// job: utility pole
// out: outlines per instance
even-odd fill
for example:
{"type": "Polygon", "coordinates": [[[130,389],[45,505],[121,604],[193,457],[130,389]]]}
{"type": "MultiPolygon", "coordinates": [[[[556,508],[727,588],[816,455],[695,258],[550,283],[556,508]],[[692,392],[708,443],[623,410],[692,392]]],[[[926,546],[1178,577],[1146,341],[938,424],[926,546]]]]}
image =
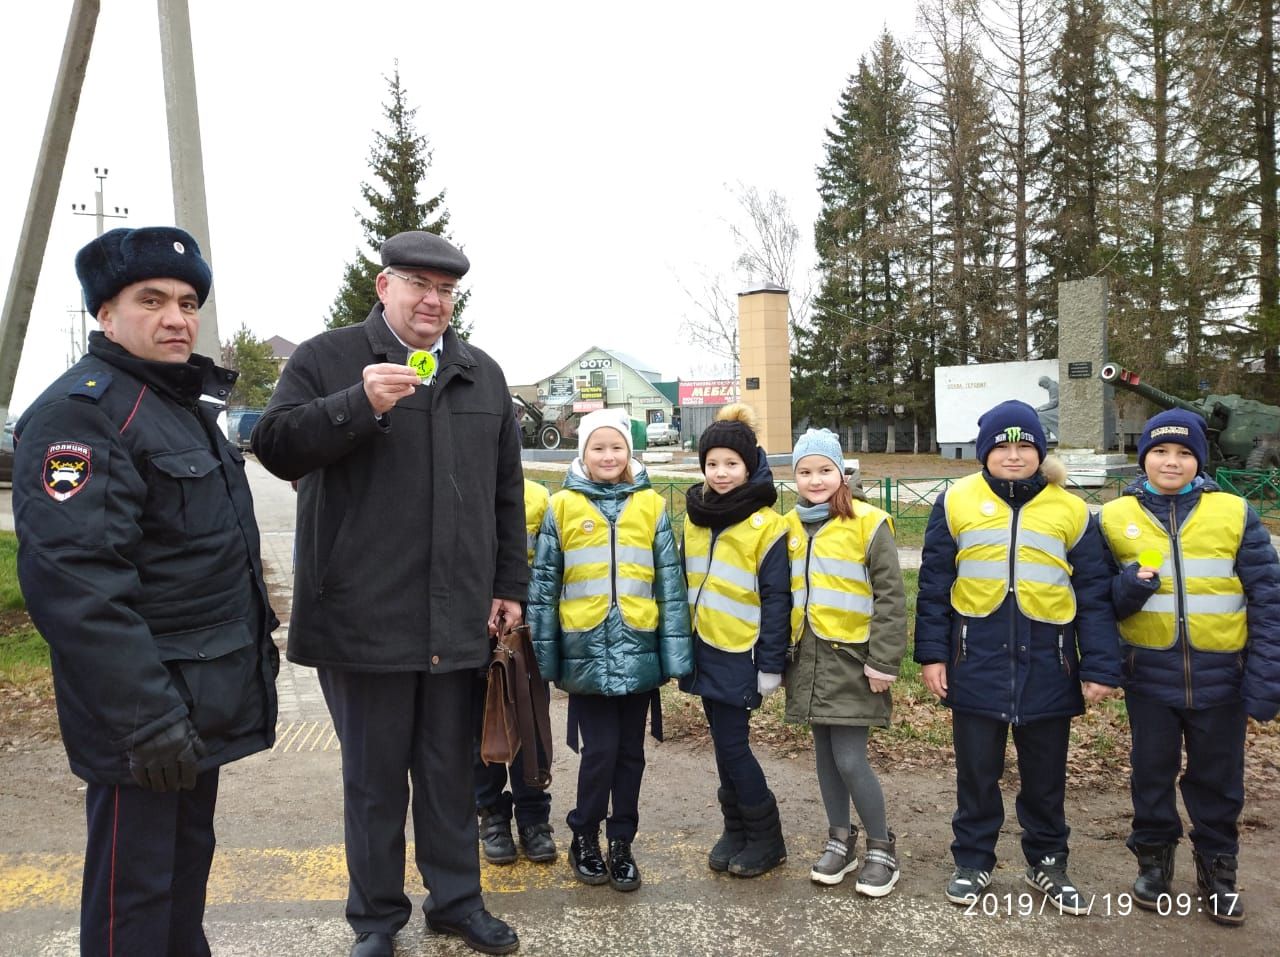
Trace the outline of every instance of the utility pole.
{"type": "Polygon", "coordinates": [[[70,320],[68,329],[69,343],[67,367],[69,368],[77,362],[84,355],[87,348],[83,340],[76,336],[76,317],[79,317],[81,330],[83,335],[85,311],[82,302],[80,309],[70,308],[66,310],[70,320]]]}
{"type": "Polygon", "coordinates": [[[129,208],[116,206],[113,213],[105,213],[104,202],[104,182],[108,175],[108,169],[95,167],[93,172],[98,180],[98,188],[95,194],[95,210],[92,214],[87,211],[85,204],[72,204],[74,215],[94,215],[96,219],[96,235],[101,236],[105,231],[105,218],[127,218],[129,208]]]}
{"type": "MultiPolygon", "coordinates": [[[[199,244],[206,260],[213,265],[205,187],[190,21],[187,0],[158,0],[158,9],[175,218],[175,224],[191,233],[199,244]]],[[[214,293],[211,292],[200,312],[200,325],[195,351],[218,361],[220,348],[214,293]]]]}
{"type": "MultiPolygon", "coordinates": [[[[94,167],[94,173],[98,180],[98,188],[95,194],[95,211],[89,214],[84,203],[72,204],[73,215],[93,215],[96,219],[96,236],[101,237],[105,230],[105,219],[110,218],[127,218],[129,208],[116,206],[113,213],[106,213],[104,205],[104,185],[109,169],[94,167]]],[[[73,361],[87,352],[87,327],[86,314],[82,304],[79,314],[80,326],[79,355],[74,357],[73,361]]]]}
{"type": "Polygon", "coordinates": [[[99,0],[76,0],[72,10],[26,211],[20,235],[8,289],[0,317],[0,421],[6,419],[33,303],[41,263],[45,255],[52,218],[87,65],[100,6],[99,0]]]}

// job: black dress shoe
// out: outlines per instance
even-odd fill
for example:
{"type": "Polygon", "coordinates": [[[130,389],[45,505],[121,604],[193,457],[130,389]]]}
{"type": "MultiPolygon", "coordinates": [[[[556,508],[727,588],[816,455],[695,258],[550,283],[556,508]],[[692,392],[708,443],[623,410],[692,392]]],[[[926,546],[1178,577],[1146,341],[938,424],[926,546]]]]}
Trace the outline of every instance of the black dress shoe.
{"type": "Polygon", "coordinates": [[[608,869],[600,853],[598,832],[592,833],[574,831],[569,853],[571,869],[578,880],[590,885],[601,885],[609,881],[608,869]]]}
{"type": "Polygon", "coordinates": [[[482,953],[497,955],[512,953],[518,949],[519,941],[515,931],[503,921],[493,916],[482,907],[460,921],[447,921],[428,914],[425,921],[433,932],[460,936],[468,947],[482,953]]]}
{"type": "Polygon", "coordinates": [[[641,876],[631,851],[631,842],[621,839],[614,839],[609,842],[608,861],[608,881],[615,890],[626,892],[637,890],[641,884],[641,876]]]}
{"type": "Polygon", "coordinates": [[[519,829],[521,847],[527,859],[532,862],[541,863],[554,861],[558,855],[557,847],[552,835],[553,829],[549,823],[542,822],[524,827],[519,829]]]}
{"type": "Polygon", "coordinates": [[[358,934],[350,952],[350,957],[394,957],[394,949],[393,938],[392,934],[373,932],[366,932],[358,934]]]}

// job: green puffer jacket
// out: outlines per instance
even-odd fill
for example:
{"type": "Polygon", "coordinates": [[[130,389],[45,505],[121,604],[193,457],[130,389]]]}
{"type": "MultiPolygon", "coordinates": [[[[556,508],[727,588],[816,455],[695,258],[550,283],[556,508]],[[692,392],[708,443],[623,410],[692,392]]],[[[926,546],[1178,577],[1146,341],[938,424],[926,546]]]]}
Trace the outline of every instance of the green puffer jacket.
{"type": "MultiPolygon", "coordinates": [[[[886,522],[877,530],[867,551],[866,562],[874,596],[873,615],[868,642],[856,644],[818,639],[806,622],[801,640],[791,647],[787,669],[785,718],[788,722],[830,725],[889,726],[892,708],[891,691],[874,694],[864,673],[864,664],[883,674],[897,676],[907,644],[905,591],[894,536],[886,522]]],[[[804,525],[811,538],[822,523],[804,525]]]]}
{"type": "MultiPolygon", "coordinates": [[[[648,691],[692,670],[692,639],[685,576],[667,513],[661,513],[653,546],[655,574],[652,592],[659,612],[656,631],[638,631],[625,623],[616,602],[611,605],[603,622],[586,632],[563,632],[558,609],[563,585],[564,559],[553,507],[548,509],[538,536],[525,616],[532,629],[535,652],[542,677],[569,693],[617,696],[648,691]]],[[[616,522],[631,494],[652,488],[643,466],[633,460],[632,467],[636,477],[632,483],[598,484],[586,478],[579,460],[575,460],[560,494],[582,493],[611,525],[616,522]]]]}

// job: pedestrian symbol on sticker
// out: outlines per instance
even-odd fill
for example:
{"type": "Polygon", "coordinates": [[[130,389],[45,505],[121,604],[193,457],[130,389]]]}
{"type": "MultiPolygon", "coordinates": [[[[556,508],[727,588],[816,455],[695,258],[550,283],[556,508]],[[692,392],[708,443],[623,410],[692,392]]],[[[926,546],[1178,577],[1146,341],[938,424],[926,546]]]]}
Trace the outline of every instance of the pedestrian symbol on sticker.
{"type": "Polygon", "coordinates": [[[92,472],[90,447],[74,442],[59,442],[49,446],[46,452],[43,469],[43,484],[46,491],[53,499],[60,502],[65,501],[83,489],[90,479],[92,472]]]}

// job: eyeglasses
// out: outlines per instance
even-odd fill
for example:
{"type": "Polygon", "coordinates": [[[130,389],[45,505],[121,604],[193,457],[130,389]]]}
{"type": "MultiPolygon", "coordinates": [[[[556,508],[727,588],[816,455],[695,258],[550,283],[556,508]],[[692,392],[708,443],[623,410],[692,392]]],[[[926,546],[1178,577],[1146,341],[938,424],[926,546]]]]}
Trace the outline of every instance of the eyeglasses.
{"type": "Polygon", "coordinates": [[[424,298],[433,290],[441,303],[452,303],[456,301],[459,295],[456,285],[438,284],[417,277],[401,274],[389,269],[384,271],[389,275],[400,279],[408,284],[412,292],[419,298],[424,298]]]}

